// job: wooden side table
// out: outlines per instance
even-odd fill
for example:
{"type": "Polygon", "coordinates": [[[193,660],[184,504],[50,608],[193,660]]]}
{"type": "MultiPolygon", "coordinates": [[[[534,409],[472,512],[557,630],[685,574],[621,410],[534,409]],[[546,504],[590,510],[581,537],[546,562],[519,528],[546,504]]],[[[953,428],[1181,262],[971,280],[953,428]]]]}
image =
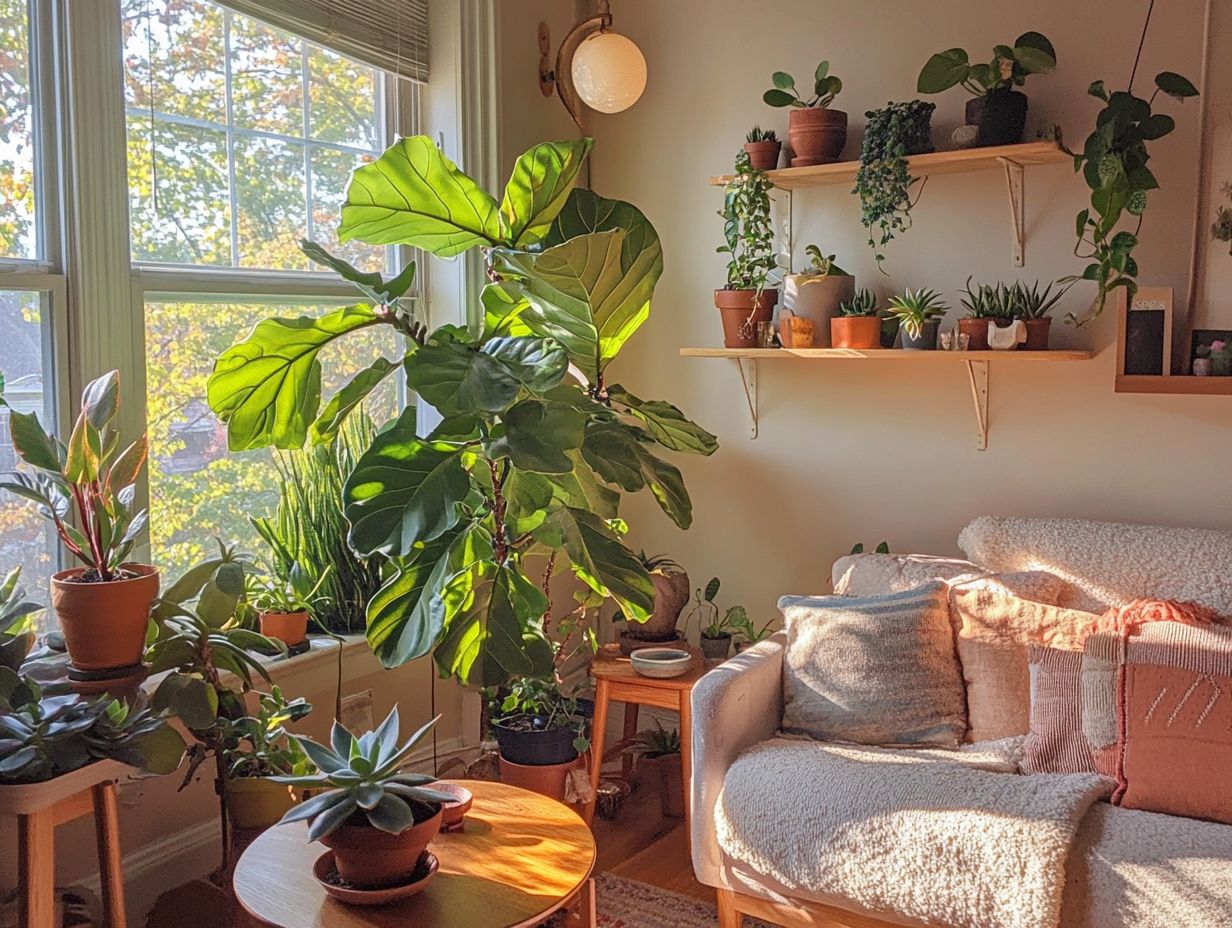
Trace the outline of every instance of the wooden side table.
{"type": "MultiPolygon", "coordinates": [[[[592,662],[590,669],[596,683],[595,704],[591,743],[591,786],[597,790],[600,778],[609,705],[614,700],[625,703],[624,738],[631,739],[637,734],[638,708],[643,705],[673,710],[679,713],[686,833],[689,829],[691,808],[691,692],[695,684],[708,670],[700,651],[690,647],[695,656],[689,671],[678,677],[663,679],[644,677],[634,670],[629,658],[621,654],[618,645],[608,645],[601,649],[592,662]]],[[[594,800],[585,807],[584,816],[588,825],[594,821],[594,800]]]]}
{"type": "Polygon", "coordinates": [[[131,768],[117,761],[99,761],[48,782],[8,786],[0,788],[0,814],[14,815],[18,822],[19,864],[19,923],[22,928],[55,928],[55,829],[59,825],[91,813],[94,817],[100,867],[102,898],[107,928],[126,928],[126,922],[117,811],[116,782],[133,773],[131,768]]]}

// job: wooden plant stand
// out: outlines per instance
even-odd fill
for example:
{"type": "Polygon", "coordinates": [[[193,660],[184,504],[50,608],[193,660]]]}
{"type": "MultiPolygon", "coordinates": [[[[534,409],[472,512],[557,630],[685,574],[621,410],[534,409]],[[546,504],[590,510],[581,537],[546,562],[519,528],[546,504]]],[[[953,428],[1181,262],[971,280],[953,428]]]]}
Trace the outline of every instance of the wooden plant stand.
{"type": "Polygon", "coordinates": [[[106,928],[126,928],[126,920],[118,823],[116,782],[132,773],[132,768],[115,761],[99,761],[48,782],[0,787],[0,814],[17,818],[19,845],[19,923],[22,928],[55,928],[55,830],[57,826],[91,813],[94,817],[99,859],[102,898],[106,928]]]}

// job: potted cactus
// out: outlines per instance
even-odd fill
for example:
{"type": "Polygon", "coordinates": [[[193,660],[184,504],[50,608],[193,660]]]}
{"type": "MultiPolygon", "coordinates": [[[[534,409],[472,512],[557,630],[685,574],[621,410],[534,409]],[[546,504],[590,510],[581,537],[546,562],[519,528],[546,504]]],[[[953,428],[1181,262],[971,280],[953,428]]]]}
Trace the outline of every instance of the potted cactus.
{"type": "Polygon", "coordinates": [[[899,321],[903,350],[932,350],[936,348],[940,319],[947,312],[948,307],[936,291],[929,289],[907,290],[889,300],[889,313],[899,321]]]}
{"type": "Polygon", "coordinates": [[[10,409],[9,426],[13,447],[31,471],[10,473],[0,483],[0,487],[37,504],[38,511],[52,522],[63,545],[83,566],[62,570],[51,577],[52,605],[60,624],[74,671],[96,680],[126,677],[140,669],[151,605],[159,593],[159,572],[153,566],[128,562],[128,558],[146,526],[147,512],[136,507],[135,485],[148,453],[145,435],[121,449],[115,427],[119,404],[119,374],[113,371],[89,383],[82,394],[81,411],[66,445],[45,432],[35,416],[10,409]]]}
{"type": "Polygon", "coordinates": [[[434,776],[401,772],[400,768],[440,718],[430,720],[406,741],[400,741],[400,717],[396,706],[376,730],[357,737],[335,720],[328,747],[305,737],[291,735],[317,770],[311,774],[273,777],[276,782],[321,791],[286,813],[279,824],[308,820],[308,840],[319,841],[333,851],[338,876],[359,889],[369,889],[403,885],[413,877],[426,846],[440,830],[443,804],[453,801],[453,795],[429,788],[434,776]]]}
{"type": "Polygon", "coordinates": [[[774,186],[764,172],[754,169],[746,152],[741,151],[736,158],[734,177],[726,189],[724,207],[719,215],[723,217],[725,243],[715,250],[728,256],[726,287],[715,291],[715,304],[721,315],[726,348],[750,348],[755,346],[757,323],[770,321],[779,296],[778,288],[768,286],[777,267],[769,192],[774,186]]]}
{"type": "Polygon", "coordinates": [[[855,278],[837,264],[835,255],[824,255],[817,244],[809,244],[805,250],[809,265],[804,270],[785,276],[784,303],[795,315],[812,321],[815,326],[817,347],[830,347],[830,321],[837,313],[842,302],[851,300],[855,293],[855,278]]]}
{"type": "Polygon", "coordinates": [[[789,116],[789,141],[793,155],[790,166],[797,167],[834,162],[838,160],[846,143],[848,120],[846,112],[829,108],[843,85],[839,78],[829,73],[829,61],[823,61],[815,68],[813,94],[803,99],[797,91],[794,78],[781,70],[772,75],[773,87],[764,93],[763,101],[772,107],[792,107],[789,116]]]}
{"type": "Polygon", "coordinates": [[[877,308],[877,298],[871,289],[861,288],[857,293],[839,304],[838,313],[830,322],[832,348],[875,349],[880,348],[883,322],[877,308]]]}
{"type": "Polygon", "coordinates": [[[752,168],[756,170],[767,171],[777,168],[782,144],[778,139],[775,130],[764,130],[759,126],[755,126],[747,133],[744,151],[748,154],[752,168]]]}

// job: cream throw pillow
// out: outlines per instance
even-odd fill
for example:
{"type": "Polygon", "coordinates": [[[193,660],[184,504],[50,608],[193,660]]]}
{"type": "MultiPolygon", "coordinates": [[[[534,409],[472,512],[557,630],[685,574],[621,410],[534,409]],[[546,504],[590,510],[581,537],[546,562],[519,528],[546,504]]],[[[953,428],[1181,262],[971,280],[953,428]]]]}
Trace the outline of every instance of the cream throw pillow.
{"type": "Polygon", "coordinates": [[[867,598],[786,596],[778,600],[785,619],[788,642],[784,666],[784,731],[823,740],[892,746],[935,745],[956,747],[967,728],[962,679],[955,652],[945,583],[934,583],[906,592],[867,598]]]}

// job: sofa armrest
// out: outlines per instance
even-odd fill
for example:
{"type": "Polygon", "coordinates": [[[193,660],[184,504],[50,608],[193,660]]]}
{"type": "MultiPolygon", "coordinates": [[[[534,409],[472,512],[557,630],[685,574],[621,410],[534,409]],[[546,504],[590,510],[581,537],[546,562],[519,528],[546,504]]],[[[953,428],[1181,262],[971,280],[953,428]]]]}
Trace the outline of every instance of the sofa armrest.
{"type": "Polygon", "coordinates": [[[691,851],[695,874],[703,884],[722,887],[721,856],[715,835],[714,814],[728,769],[740,754],[752,746],[773,736],[780,726],[782,711],[782,667],[787,635],[780,632],[737,655],[703,676],[692,690],[691,851]]]}

